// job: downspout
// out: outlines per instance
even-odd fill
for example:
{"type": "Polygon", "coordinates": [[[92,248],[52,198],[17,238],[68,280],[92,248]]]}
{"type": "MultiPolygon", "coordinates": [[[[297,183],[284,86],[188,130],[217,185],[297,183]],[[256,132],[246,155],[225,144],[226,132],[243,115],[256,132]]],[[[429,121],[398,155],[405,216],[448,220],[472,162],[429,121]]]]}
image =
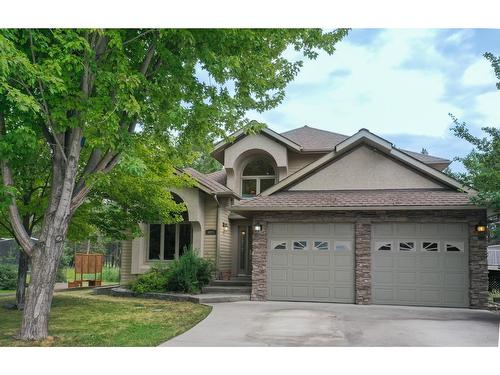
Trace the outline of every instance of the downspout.
{"type": "Polygon", "coordinates": [[[217,206],[216,215],[216,235],[215,254],[215,258],[216,276],[219,270],[219,221],[219,215],[220,203],[217,197],[217,193],[216,195],[214,192],[213,197],[216,202],[217,206]]]}

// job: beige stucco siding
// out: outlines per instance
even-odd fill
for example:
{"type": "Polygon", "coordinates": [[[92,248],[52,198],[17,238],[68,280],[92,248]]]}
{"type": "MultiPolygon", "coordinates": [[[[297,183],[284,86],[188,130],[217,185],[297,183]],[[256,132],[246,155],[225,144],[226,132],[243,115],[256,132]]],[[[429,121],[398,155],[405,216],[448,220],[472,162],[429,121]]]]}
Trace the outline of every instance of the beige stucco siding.
{"type": "Polygon", "coordinates": [[[443,186],[413,171],[383,154],[375,151],[365,146],[361,146],[341,158],[334,161],[329,165],[319,170],[314,174],[291,187],[290,190],[339,190],[362,189],[404,189],[427,188],[443,188],[443,186]]]}
{"type": "Polygon", "coordinates": [[[295,172],[323,156],[325,154],[300,154],[295,152],[289,151],[288,154],[288,175],[295,173],[295,172]]]}
{"type": "Polygon", "coordinates": [[[121,256],[120,279],[120,284],[126,284],[130,281],[136,277],[131,273],[131,268],[132,246],[132,240],[122,240],[121,243],[121,256]]]}
{"type": "MultiPolygon", "coordinates": [[[[216,230],[217,228],[216,217],[217,219],[217,206],[216,202],[212,196],[206,195],[205,200],[205,231],[210,230],[216,230]]],[[[216,245],[216,235],[210,235],[203,232],[204,240],[203,257],[215,261],[216,245]]]]}
{"type": "Polygon", "coordinates": [[[230,198],[225,198],[220,201],[219,216],[220,221],[219,228],[220,239],[219,250],[219,271],[230,271],[232,264],[232,255],[231,232],[229,226],[230,202],[230,198]],[[228,225],[226,230],[223,225],[224,223],[228,225]]]}
{"type": "Polygon", "coordinates": [[[241,178],[242,170],[248,161],[255,155],[266,155],[272,158],[276,168],[279,181],[288,175],[288,155],[286,147],[278,143],[266,136],[259,134],[255,135],[250,135],[235,143],[226,149],[224,153],[224,165],[227,175],[227,187],[238,193],[241,193],[241,178]]]}

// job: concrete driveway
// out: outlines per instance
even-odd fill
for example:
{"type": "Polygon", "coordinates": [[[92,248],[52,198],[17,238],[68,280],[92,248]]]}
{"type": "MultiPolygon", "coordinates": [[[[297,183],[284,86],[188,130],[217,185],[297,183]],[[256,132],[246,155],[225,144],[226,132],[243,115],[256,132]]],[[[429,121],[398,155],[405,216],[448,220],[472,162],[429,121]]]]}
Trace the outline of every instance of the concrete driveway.
{"type": "Polygon", "coordinates": [[[212,312],[205,320],[187,332],[161,345],[162,346],[346,346],[498,346],[500,314],[491,312],[465,309],[390,306],[367,306],[340,304],[297,302],[256,302],[246,301],[241,302],[214,304],[212,312]]]}

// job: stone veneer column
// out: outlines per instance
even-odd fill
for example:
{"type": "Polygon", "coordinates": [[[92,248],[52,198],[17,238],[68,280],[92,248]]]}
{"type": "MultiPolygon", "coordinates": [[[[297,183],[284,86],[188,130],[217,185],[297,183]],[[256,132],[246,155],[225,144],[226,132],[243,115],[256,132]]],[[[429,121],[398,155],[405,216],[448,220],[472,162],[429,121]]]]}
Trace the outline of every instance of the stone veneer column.
{"type": "Polygon", "coordinates": [[[371,304],[371,289],[372,285],[371,278],[371,223],[363,221],[355,223],[355,304],[371,304]]]}
{"type": "Polygon", "coordinates": [[[469,222],[469,229],[469,290],[469,303],[471,308],[486,308],[488,300],[488,275],[487,258],[486,237],[484,234],[483,238],[479,238],[478,234],[475,229],[476,222],[469,222]]]}
{"type": "Polygon", "coordinates": [[[265,301],[267,298],[267,224],[266,222],[254,220],[254,224],[257,223],[262,225],[262,230],[257,232],[253,231],[252,244],[252,283],[251,300],[260,301],[265,301]]]}

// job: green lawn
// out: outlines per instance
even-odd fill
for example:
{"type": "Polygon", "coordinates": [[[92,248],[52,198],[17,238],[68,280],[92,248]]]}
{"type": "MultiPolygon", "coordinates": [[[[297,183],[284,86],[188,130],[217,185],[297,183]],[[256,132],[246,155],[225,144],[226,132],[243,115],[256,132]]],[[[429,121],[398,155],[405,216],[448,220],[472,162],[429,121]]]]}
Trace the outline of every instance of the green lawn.
{"type": "Polygon", "coordinates": [[[17,292],[14,290],[0,290],[0,295],[3,294],[11,294],[17,292]]]}
{"type": "MultiPolygon", "coordinates": [[[[104,284],[117,283],[119,282],[119,267],[104,267],[103,270],[102,279],[104,284]]],[[[73,281],[75,278],[74,268],[69,268],[69,267],[65,269],[66,281],[73,281]]],[[[84,274],[83,277],[85,279],[94,279],[95,274],[84,274]]],[[[80,276],[78,273],[78,279],[80,276]]]]}
{"type": "Polygon", "coordinates": [[[16,310],[7,310],[1,306],[7,302],[13,302],[12,297],[0,297],[0,346],[155,346],[176,336],[191,328],[206,317],[212,309],[208,306],[184,302],[157,301],[153,300],[92,295],[89,290],[58,293],[54,296],[49,327],[49,338],[42,342],[33,342],[27,343],[13,338],[19,330],[21,318],[21,313],[16,310]]]}

